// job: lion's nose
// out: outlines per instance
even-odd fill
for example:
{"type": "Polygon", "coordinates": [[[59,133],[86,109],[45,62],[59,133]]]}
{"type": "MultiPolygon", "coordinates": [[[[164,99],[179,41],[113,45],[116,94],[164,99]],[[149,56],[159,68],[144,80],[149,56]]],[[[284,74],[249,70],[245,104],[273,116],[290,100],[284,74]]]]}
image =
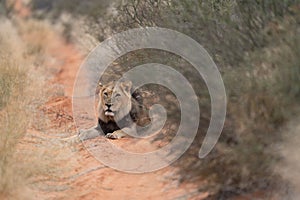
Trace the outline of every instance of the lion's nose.
{"type": "Polygon", "coordinates": [[[109,109],[112,105],[113,104],[105,104],[109,109]]]}

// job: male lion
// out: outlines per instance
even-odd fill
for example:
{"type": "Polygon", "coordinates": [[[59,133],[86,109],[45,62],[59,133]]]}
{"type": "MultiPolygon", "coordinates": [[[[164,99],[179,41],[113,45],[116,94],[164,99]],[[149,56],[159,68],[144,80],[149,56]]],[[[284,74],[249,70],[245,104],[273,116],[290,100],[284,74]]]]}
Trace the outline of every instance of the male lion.
{"type": "Polygon", "coordinates": [[[83,131],[79,132],[79,139],[84,140],[91,139],[99,136],[101,131],[107,138],[114,139],[118,139],[124,137],[130,129],[135,131],[137,122],[139,124],[141,117],[145,112],[142,97],[138,91],[134,91],[131,81],[124,80],[116,83],[115,82],[111,82],[105,85],[99,84],[99,100],[97,108],[98,121],[98,125],[96,127],[83,131]]]}

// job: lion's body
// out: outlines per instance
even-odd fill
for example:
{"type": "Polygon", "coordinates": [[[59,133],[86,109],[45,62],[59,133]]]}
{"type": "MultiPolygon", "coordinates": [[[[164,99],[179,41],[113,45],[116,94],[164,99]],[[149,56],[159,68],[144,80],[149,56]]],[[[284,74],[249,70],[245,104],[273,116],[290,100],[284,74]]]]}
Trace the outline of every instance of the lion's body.
{"type": "MultiPolygon", "coordinates": [[[[132,83],[129,81],[122,81],[116,83],[112,82],[100,87],[99,94],[99,100],[97,108],[98,122],[96,129],[101,132],[109,138],[114,139],[120,138],[126,135],[122,130],[126,128],[135,128],[135,123],[139,124],[139,120],[144,113],[143,101],[142,97],[138,91],[134,91],[132,87],[132,83]]],[[[94,130],[90,135],[88,131],[83,134],[80,133],[80,137],[82,140],[94,138],[95,136],[94,130]]]]}

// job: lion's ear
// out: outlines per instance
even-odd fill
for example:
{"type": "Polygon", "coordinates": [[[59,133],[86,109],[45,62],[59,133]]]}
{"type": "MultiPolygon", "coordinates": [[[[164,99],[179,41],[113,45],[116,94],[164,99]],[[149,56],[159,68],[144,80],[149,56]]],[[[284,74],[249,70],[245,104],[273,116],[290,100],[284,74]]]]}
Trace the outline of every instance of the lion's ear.
{"type": "Polygon", "coordinates": [[[96,95],[98,95],[103,87],[103,85],[100,81],[97,85],[96,90],[96,95]]]}
{"type": "Polygon", "coordinates": [[[123,82],[122,81],[121,85],[124,89],[126,91],[130,93],[130,92],[132,88],[132,82],[128,80],[127,80],[123,82]]]}

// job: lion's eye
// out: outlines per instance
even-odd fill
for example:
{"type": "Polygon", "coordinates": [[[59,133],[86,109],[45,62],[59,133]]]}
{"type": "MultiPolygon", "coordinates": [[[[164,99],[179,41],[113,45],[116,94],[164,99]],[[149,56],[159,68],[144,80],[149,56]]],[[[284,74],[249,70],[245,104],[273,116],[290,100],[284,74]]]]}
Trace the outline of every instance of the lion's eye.
{"type": "Polygon", "coordinates": [[[108,96],[108,93],[106,92],[102,93],[105,95],[103,96],[108,96]]]}
{"type": "Polygon", "coordinates": [[[122,96],[118,93],[114,96],[118,97],[122,96]]]}

